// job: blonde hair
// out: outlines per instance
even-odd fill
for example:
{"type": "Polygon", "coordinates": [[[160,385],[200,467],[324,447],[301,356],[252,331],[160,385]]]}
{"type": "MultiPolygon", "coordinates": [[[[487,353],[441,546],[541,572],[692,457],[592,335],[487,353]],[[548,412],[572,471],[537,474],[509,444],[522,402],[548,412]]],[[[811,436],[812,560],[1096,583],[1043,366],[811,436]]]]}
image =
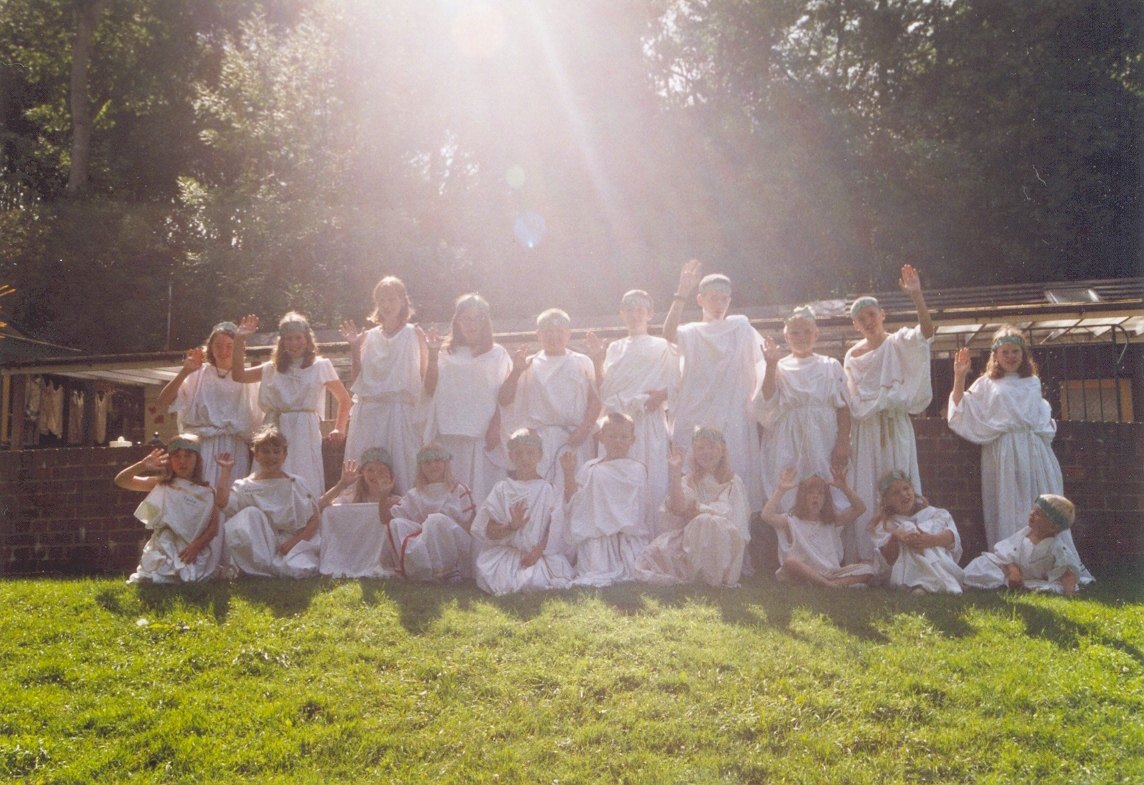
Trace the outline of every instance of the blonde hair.
{"type": "MultiPolygon", "coordinates": [[[[735,476],[729,465],[728,452],[725,442],[703,436],[698,437],[692,443],[705,440],[719,444],[722,449],[722,454],[719,462],[710,473],[720,483],[730,482],[735,476]]],[[[707,472],[699,467],[696,461],[694,448],[692,448],[689,463],[693,486],[703,479],[707,472]]]]}
{"type": "MultiPolygon", "coordinates": [[[[359,475],[354,484],[353,504],[367,502],[368,486],[363,470],[359,475]]],[[[383,461],[370,461],[378,463],[386,468],[393,483],[389,494],[394,494],[397,492],[396,479],[393,468],[383,461]]],[[[379,500],[379,502],[384,501],[385,497],[379,500]]],[[[364,468],[364,463],[361,468],[364,468]]]]}
{"type": "Polygon", "coordinates": [[[807,498],[812,483],[821,483],[824,487],[824,500],[823,505],[819,512],[818,520],[824,523],[833,525],[836,520],[836,511],[834,507],[832,495],[829,484],[821,477],[814,475],[803,480],[797,487],[795,501],[790,512],[793,516],[807,521],[807,498]]]}
{"type": "Polygon", "coordinates": [[[299,367],[304,369],[309,367],[313,364],[317,357],[316,339],[307,319],[296,311],[288,311],[279,321],[279,335],[274,349],[271,355],[271,360],[278,372],[285,372],[289,369],[291,362],[289,356],[282,348],[284,336],[281,332],[282,325],[291,322],[303,322],[306,326],[303,332],[306,339],[306,347],[299,367]]]}
{"type": "Polygon", "coordinates": [[[288,450],[288,441],[276,426],[272,425],[266,425],[251,438],[251,448],[255,453],[262,445],[275,446],[279,446],[288,450]]]}
{"type": "Polygon", "coordinates": [[[402,280],[394,276],[384,276],[375,286],[372,292],[372,297],[375,307],[369,318],[373,322],[380,325],[382,321],[379,302],[381,292],[387,288],[394,288],[399,291],[403,300],[403,305],[399,313],[398,318],[403,325],[409,322],[414,315],[406,287],[402,280]]]}
{"type": "MultiPolygon", "coordinates": [[[[913,486],[909,479],[894,479],[879,496],[877,508],[869,523],[869,531],[873,532],[886,521],[898,514],[887,509],[886,499],[897,483],[905,482],[913,486]]],[[[927,499],[915,490],[915,502],[913,508],[906,514],[911,516],[930,505],[927,499]]]]}
{"type": "MultiPolygon", "coordinates": [[[[1011,325],[1006,324],[1001,326],[991,338],[994,343],[999,339],[1008,336],[1016,336],[1021,338],[1022,361],[1016,372],[1020,378],[1027,378],[1038,374],[1037,364],[1032,357],[1027,343],[1021,330],[1011,325]]],[[[996,360],[996,350],[991,350],[985,371],[985,375],[992,379],[1001,379],[1007,374],[996,360]]]]}
{"type": "Polygon", "coordinates": [[[488,303],[477,292],[460,296],[456,301],[454,314],[451,321],[449,333],[443,343],[444,350],[451,354],[459,347],[467,346],[463,333],[458,324],[459,316],[465,311],[471,309],[476,311],[484,317],[479,345],[468,346],[475,357],[492,350],[494,343],[493,333],[488,303]]]}
{"type": "MultiPolygon", "coordinates": [[[[416,488],[420,489],[432,484],[424,474],[422,461],[418,461],[415,482],[414,484],[416,488]]],[[[444,476],[440,482],[444,484],[451,489],[455,487],[457,483],[451,471],[451,461],[446,459],[444,476]]],[[[422,447],[419,453],[430,449],[437,450],[444,453],[449,452],[437,442],[430,442],[422,447]]]]}

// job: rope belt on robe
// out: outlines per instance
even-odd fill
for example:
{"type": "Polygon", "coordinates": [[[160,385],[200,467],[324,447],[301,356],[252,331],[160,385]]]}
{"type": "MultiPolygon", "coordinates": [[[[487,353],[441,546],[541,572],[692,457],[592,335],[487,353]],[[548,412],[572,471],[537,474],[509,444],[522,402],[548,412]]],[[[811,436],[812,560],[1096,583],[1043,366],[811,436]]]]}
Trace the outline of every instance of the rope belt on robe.
{"type": "Polygon", "coordinates": [[[268,424],[277,426],[279,424],[280,416],[284,414],[297,413],[305,413],[318,415],[314,409],[302,409],[300,410],[276,410],[265,413],[264,420],[264,424],[268,424]]]}
{"type": "Polygon", "coordinates": [[[415,396],[408,392],[409,391],[389,391],[375,395],[354,395],[355,401],[362,403],[399,403],[412,405],[416,403],[415,396]]]}

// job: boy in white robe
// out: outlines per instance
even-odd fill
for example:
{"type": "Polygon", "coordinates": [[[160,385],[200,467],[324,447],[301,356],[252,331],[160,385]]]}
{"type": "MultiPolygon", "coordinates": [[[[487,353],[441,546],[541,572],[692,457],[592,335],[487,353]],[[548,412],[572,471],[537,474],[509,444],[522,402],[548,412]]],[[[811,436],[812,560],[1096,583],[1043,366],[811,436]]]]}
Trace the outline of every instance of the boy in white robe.
{"type": "MultiPolygon", "coordinates": [[[[628,336],[604,346],[593,332],[585,340],[596,367],[596,375],[603,412],[620,412],[630,417],[634,424],[636,438],[628,456],[644,463],[648,472],[645,520],[651,521],[653,533],[660,534],[658,524],[661,507],[668,491],[668,470],[666,458],[669,442],[666,413],[667,400],[678,391],[680,373],[678,352],[674,346],[663,338],[650,336],[647,328],[653,315],[653,303],[649,294],[641,289],[626,292],[621,302],[620,315],[628,330],[628,336]]],[[[602,445],[598,454],[603,455],[602,445]]]]}
{"type": "MultiPolygon", "coordinates": [[[[850,412],[846,397],[846,380],[841,364],[836,359],[815,353],[814,346],[819,334],[813,309],[803,306],[795,310],[784,326],[784,337],[792,352],[784,357],[771,337],[764,337],[765,371],[761,388],[754,400],[756,416],[763,427],[761,462],[763,489],[769,501],[777,487],[780,474],[787,468],[794,467],[798,482],[813,476],[832,477],[836,470],[848,466],[850,446],[850,412]]],[[[846,498],[835,485],[831,489],[835,508],[845,506],[846,498]]],[[[782,499],[782,509],[789,509],[793,498],[790,492],[782,499]]]]}
{"type": "Polygon", "coordinates": [[[254,474],[236,481],[230,489],[220,489],[220,501],[228,518],[224,525],[226,561],[241,573],[258,576],[300,578],[317,574],[320,553],[319,516],[316,499],[298,479],[281,470],[287,458],[288,444],[276,427],[267,425],[253,440],[255,462],[259,468],[254,474]]]}
{"type": "Polygon", "coordinates": [[[866,504],[868,513],[843,532],[847,562],[872,561],[875,548],[871,541],[867,522],[879,505],[878,482],[887,472],[897,470],[911,478],[916,494],[921,495],[915,435],[910,415],[923,413],[932,399],[930,351],[934,328],[922,294],[919,275],[909,264],[903,266],[900,287],[910,296],[916,307],[919,324],[887,335],[883,326],[885,315],[874,297],[861,297],[852,304],[851,315],[854,326],[865,338],[847,352],[844,363],[852,419],[850,459],[850,485],[866,504]]]}
{"type": "Polygon", "coordinates": [[[983,554],[972,561],[965,570],[965,585],[972,588],[991,589],[1006,587],[1015,590],[1022,589],[1072,595],[1082,586],[1093,582],[1094,578],[1081,562],[1078,554],[1070,539],[1066,540],[1061,535],[1068,532],[1075,521],[1075,507],[1067,498],[1053,494],[1042,494],[1036,500],[1028,516],[1028,526],[998,543],[991,552],[983,554]]]}
{"type": "Polygon", "coordinates": [[[387,533],[382,562],[384,566],[391,567],[400,576],[410,580],[455,583],[472,576],[473,543],[469,532],[475,511],[472,493],[465,485],[454,480],[449,467],[452,456],[439,445],[431,442],[417,453],[418,471],[416,485],[389,509],[389,519],[385,524],[387,533]]]}
{"type": "MultiPolygon", "coordinates": [[[[987,544],[992,547],[1020,529],[1030,502],[1043,493],[1063,494],[1063,473],[1050,445],[1057,431],[1049,403],[1043,398],[1040,380],[1024,339],[1017,328],[1005,325],[995,335],[989,363],[984,374],[966,391],[965,381],[971,367],[968,348],[961,349],[954,359],[954,385],[950,395],[947,417],[950,429],[966,440],[982,445],[981,462],[983,517],[987,544]]],[[[1065,532],[1061,535],[1071,541],[1071,535],[1065,532]]]]}
{"type": "Polygon", "coordinates": [[[481,506],[471,527],[472,536],[482,544],[474,569],[477,584],[483,590],[493,595],[569,587],[575,573],[562,551],[564,547],[563,533],[553,519],[560,500],[554,488],[540,476],[537,470],[543,458],[543,443],[538,434],[523,428],[514,433],[508,442],[508,454],[515,470],[515,478],[499,482],[481,506]]]}
{"type": "Polygon", "coordinates": [[[586,462],[577,473],[575,455],[567,451],[560,459],[564,475],[564,533],[568,546],[575,551],[576,584],[601,587],[632,579],[632,566],[642,550],[652,538],[650,525],[646,518],[647,469],[641,462],[627,456],[635,438],[634,426],[629,416],[619,413],[609,413],[598,436],[606,456],[586,462]]]}
{"type": "Polygon", "coordinates": [[[921,593],[961,593],[965,573],[958,565],[962,552],[959,533],[949,511],[931,506],[924,498],[917,495],[909,478],[901,472],[893,471],[886,474],[879,483],[879,510],[871,522],[871,538],[877,549],[876,557],[884,572],[888,569],[890,586],[921,593]]]}
{"type": "Polygon", "coordinates": [[[663,337],[678,346],[683,365],[678,396],[672,402],[672,432],[675,441],[688,457],[695,427],[712,427],[724,434],[732,471],[745,483],[752,509],[760,509],[764,501],[759,479],[759,440],[751,402],[758,387],[757,367],[762,359],[760,337],[744,315],[726,316],[731,302],[731,282],[726,276],[714,274],[700,278],[702,266],[696,259],[685,264],[663,328],[663,337]],[[679,326],[685,301],[698,286],[697,300],[702,310],[702,321],[679,326]]]}
{"type": "Polygon", "coordinates": [[[537,335],[543,347],[541,352],[530,356],[528,344],[522,345],[514,355],[512,370],[499,391],[499,402],[502,407],[512,407],[512,414],[504,419],[511,429],[527,428],[536,432],[543,441],[544,457],[538,472],[558,489],[563,487],[564,479],[557,459],[567,448],[580,463],[591,458],[594,450],[591,437],[600,409],[593,362],[588,356],[567,349],[571,335],[569,315],[560,309],[547,309],[537,319],[537,335]]]}

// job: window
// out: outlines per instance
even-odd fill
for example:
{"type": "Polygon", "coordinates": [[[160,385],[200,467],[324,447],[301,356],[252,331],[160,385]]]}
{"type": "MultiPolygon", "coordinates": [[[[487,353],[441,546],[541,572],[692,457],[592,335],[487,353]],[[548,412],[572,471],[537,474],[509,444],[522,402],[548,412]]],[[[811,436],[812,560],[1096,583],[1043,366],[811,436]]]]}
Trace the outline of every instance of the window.
{"type": "Polygon", "coordinates": [[[1061,402],[1062,420],[1100,422],[1134,422],[1131,382],[1129,379],[1091,379],[1064,381],[1060,382],[1061,402]]]}

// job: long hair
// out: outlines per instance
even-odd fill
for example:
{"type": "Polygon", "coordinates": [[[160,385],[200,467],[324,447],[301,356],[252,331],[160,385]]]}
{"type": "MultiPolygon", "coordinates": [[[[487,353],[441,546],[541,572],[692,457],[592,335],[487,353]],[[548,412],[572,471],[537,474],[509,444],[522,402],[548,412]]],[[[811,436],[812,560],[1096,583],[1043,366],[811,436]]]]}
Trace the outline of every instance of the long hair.
{"type": "MultiPolygon", "coordinates": [[[[896,480],[887,487],[885,492],[881,493],[878,500],[877,509],[868,524],[869,531],[873,532],[886,521],[898,514],[887,509],[886,498],[893,489],[897,482],[910,482],[907,480],[896,480]]],[[[930,505],[927,499],[920,494],[915,492],[915,502],[913,507],[906,515],[911,516],[930,505]]]]}
{"type": "MultiPolygon", "coordinates": [[[[416,488],[420,489],[432,484],[425,475],[423,469],[423,464],[418,461],[416,476],[414,484],[416,488]]],[[[454,488],[457,484],[451,469],[451,461],[445,461],[445,471],[441,482],[450,489],[454,488]]],[[[444,451],[444,448],[432,441],[421,449],[437,448],[444,451]]]]}
{"type": "MultiPolygon", "coordinates": [[[[726,444],[716,441],[722,448],[722,454],[719,462],[710,473],[720,484],[730,482],[735,476],[729,465],[728,455],[726,444]]],[[[696,461],[694,450],[692,450],[689,463],[693,486],[697,486],[707,472],[699,467],[696,461]]]]}
{"type": "Polygon", "coordinates": [[[213,366],[217,366],[216,358],[214,354],[213,345],[215,338],[221,335],[226,335],[233,339],[235,337],[235,333],[229,330],[216,326],[207,339],[205,345],[205,353],[206,361],[213,366]]]}
{"type": "Polygon", "coordinates": [[[494,344],[492,325],[488,310],[488,303],[479,294],[471,293],[460,297],[456,302],[455,309],[451,322],[449,335],[444,340],[443,347],[446,352],[453,353],[456,348],[468,345],[458,323],[460,315],[466,310],[475,310],[483,316],[482,332],[478,344],[469,346],[474,356],[479,356],[491,350],[494,344]]]}
{"type": "Polygon", "coordinates": [[[818,518],[822,523],[833,525],[836,521],[836,511],[834,507],[832,495],[829,484],[822,478],[818,476],[811,476],[798,484],[794,504],[790,512],[794,516],[803,520],[808,520],[807,501],[807,496],[813,484],[821,484],[824,488],[824,500],[818,518]]]}
{"type": "MultiPolygon", "coordinates": [[[[1024,342],[1024,336],[1021,330],[1011,325],[1002,325],[994,334],[992,338],[993,342],[1005,336],[1013,335],[1021,337],[1023,341],[1022,348],[1022,361],[1016,373],[1022,378],[1026,378],[1037,375],[1038,369],[1035,361],[1031,355],[1028,344],[1024,342]]],[[[997,361],[995,351],[991,351],[988,360],[985,373],[990,379],[1001,379],[1007,374],[997,361]]]]}
{"type": "MultiPolygon", "coordinates": [[[[363,503],[368,502],[369,489],[363,471],[354,483],[353,503],[363,503]]],[[[390,479],[396,480],[392,468],[385,464],[390,474],[390,479]]],[[[397,494],[396,482],[395,482],[388,495],[397,494]]],[[[379,501],[384,501],[384,497],[379,501]]]]}
{"type": "MultiPolygon", "coordinates": [[[[306,345],[302,359],[300,363],[300,368],[308,368],[313,364],[317,357],[316,339],[307,319],[297,312],[291,311],[283,316],[279,323],[279,329],[284,323],[300,321],[306,324],[304,332],[306,340],[306,345]]],[[[283,349],[283,336],[280,329],[277,342],[271,356],[271,360],[278,372],[284,372],[288,370],[291,364],[289,356],[283,349]]]]}
{"type": "Polygon", "coordinates": [[[372,292],[372,299],[376,306],[368,318],[377,324],[382,324],[382,318],[380,314],[379,298],[381,293],[384,289],[392,287],[399,291],[403,301],[403,305],[399,313],[398,318],[402,325],[406,324],[412,319],[414,314],[406,288],[402,280],[394,276],[384,276],[375,286],[372,292]]]}
{"type": "MultiPolygon", "coordinates": [[[[195,452],[196,460],[191,476],[187,479],[194,484],[201,486],[210,486],[203,478],[203,460],[200,452],[195,452]]],[[[163,485],[171,485],[177,477],[169,464],[161,471],[158,482],[163,485]]],[[[199,437],[192,434],[180,434],[177,438],[189,441],[199,442],[199,437]]]]}

